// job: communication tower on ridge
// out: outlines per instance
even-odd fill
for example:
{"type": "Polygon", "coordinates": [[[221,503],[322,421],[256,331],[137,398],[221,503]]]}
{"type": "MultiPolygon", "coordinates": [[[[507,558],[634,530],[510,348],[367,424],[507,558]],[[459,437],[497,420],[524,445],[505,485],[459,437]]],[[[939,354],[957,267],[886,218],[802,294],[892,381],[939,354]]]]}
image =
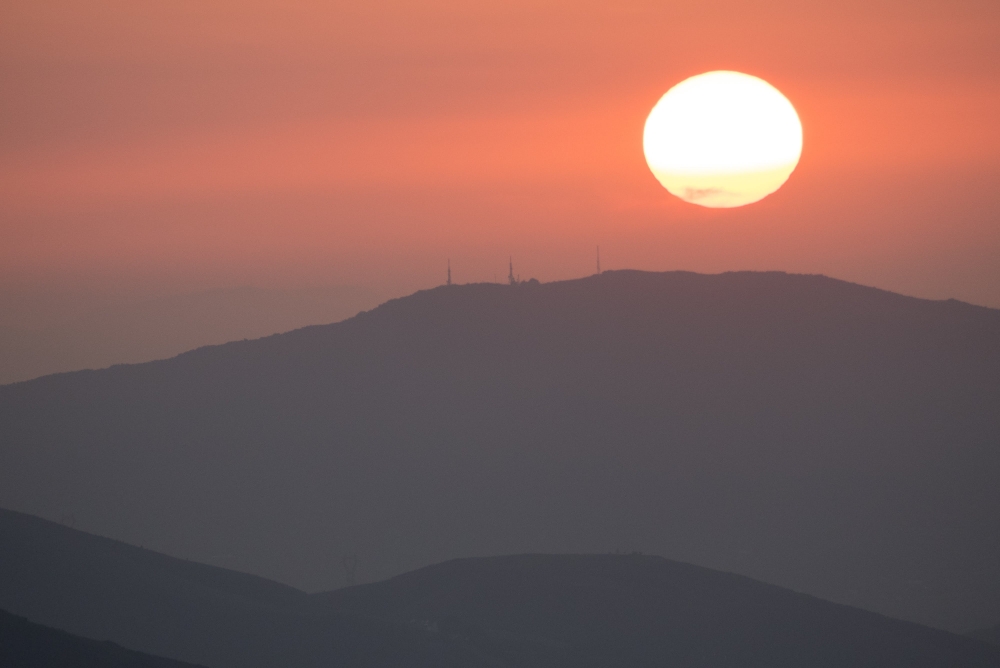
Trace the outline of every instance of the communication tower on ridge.
{"type": "Polygon", "coordinates": [[[509,266],[509,273],[508,280],[510,285],[514,285],[517,283],[517,279],[515,277],[513,270],[512,259],[511,255],[509,266]]]}
{"type": "Polygon", "coordinates": [[[598,245],[597,247],[596,263],[597,273],[598,275],[601,274],[600,255],[600,250],[598,245]]]}
{"type": "Polygon", "coordinates": [[[450,263],[450,259],[449,257],[447,264],[447,276],[446,285],[451,285],[452,283],[451,272],[450,263]]]}

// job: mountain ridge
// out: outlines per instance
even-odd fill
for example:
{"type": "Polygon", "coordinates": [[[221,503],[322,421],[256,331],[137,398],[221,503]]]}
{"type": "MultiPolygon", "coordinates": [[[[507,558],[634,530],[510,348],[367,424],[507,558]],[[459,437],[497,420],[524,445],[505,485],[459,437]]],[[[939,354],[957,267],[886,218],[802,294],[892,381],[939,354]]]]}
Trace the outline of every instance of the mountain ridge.
{"type": "Polygon", "coordinates": [[[484,665],[462,648],[451,646],[400,625],[356,618],[330,610],[311,610],[309,596],[288,586],[248,574],[181,559],[70,528],[36,517],[0,508],[0,568],[6,576],[0,580],[0,607],[38,623],[85,638],[108,639],[128,649],[217,668],[226,666],[236,668],[288,665],[306,668],[341,663],[359,666],[403,666],[438,665],[451,667],[484,665]]]}
{"type": "Polygon", "coordinates": [[[529,668],[644,666],[813,666],[837,668],[860,665],[913,667],[947,665],[989,668],[1000,665],[1000,651],[979,641],[829,602],[740,576],[647,555],[522,555],[452,560],[381,582],[310,595],[259,578],[166,556],[12,511],[0,510],[0,607],[98,642],[25,622],[6,624],[10,615],[0,612],[0,653],[28,649],[39,655],[68,642],[81,657],[95,653],[135,659],[126,666],[175,665],[172,661],[132,656],[126,648],[220,668],[283,666],[299,668],[339,665],[406,668],[419,666],[529,668]],[[58,642],[32,642],[33,633],[58,642]]]}
{"type": "MultiPolygon", "coordinates": [[[[259,337],[204,345],[167,357],[141,362],[126,362],[112,364],[106,367],[80,369],[46,374],[33,378],[0,384],[0,387],[34,382],[43,378],[92,373],[116,368],[137,366],[165,362],[204,351],[277,338],[303,331],[329,327],[363,316],[395,302],[409,299],[421,294],[445,289],[489,286],[504,289],[511,287],[529,288],[528,280],[514,286],[488,282],[443,285],[422,289],[408,295],[389,299],[371,309],[358,311],[355,315],[339,321],[307,325],[290,330],[259,337]]],[[[877,287],[831,277],[824,274],[805,274],[771,270],[766,271],[740,270],[728,271],[715,274],[703,274],[696,272],[679,270],[659,272],[629,269],[608,269],[596,275],[573,279],[563,279],[538,284],[547,285],[591,280],[606,275],[648,274],[690,276],[783,276],[830,281],[843,286],[848,286],[900,299],[939,304],[950,304],[990,312],[1000,313],[1000,309],[951,298],[937,299],[908,295],[877,287]]]]}
{"type": "MultiPolygon", "coordinates": [[[[438,628],[475,629],[481,637],[528,637],[543,647],[563,647],[569,654],[568,665],[601,665],[597,657],[612,656],[627,666],[687,665],[886,665],[946,665],[948,653],[957,646],[951,634],[933,629],[929,637],[918,634],[915,625],[780,588],[741,576],[647,555],[529,555],[452,559],[380,582],[311,595],[313,599],[334,604],[339,610],[396,620],[415,619],[438,628]]],[[[984,652],[985,666],[1000,659],[984,652]]]]}
{"type": "Polygon", "coordinates": [[[444,286],[392,301],[349,320],[256,340],[199,349],[169,360],[43,378],[0,389],[0,505],[53,518],[72,512],[87,529],[319,591],[343,581],[341,557],[357,552],[362,582],[453,557],[505,553],[640,550],[749,576],[844,603],[955,630],[985,626],[1000,617],[1000,575],[988,556],[1000,550],[991,527],[1000,509],[997,405],[1000,401],[1000,311],[949,301],[927,301],[816,276],[746,273],[714,274],[620,272],[549,284],[444,286]]]}

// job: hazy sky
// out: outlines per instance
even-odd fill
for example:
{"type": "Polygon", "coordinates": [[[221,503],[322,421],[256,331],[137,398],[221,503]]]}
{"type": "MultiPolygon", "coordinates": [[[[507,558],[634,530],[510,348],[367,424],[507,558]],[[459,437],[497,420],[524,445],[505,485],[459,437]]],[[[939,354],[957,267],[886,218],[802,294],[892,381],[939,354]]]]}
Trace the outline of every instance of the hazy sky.
{"type": "Polygon", "coordinates": [[[522,277],[569,278],[592,272],[597,244],[606,268],[724,270],[765,269],[820,273],[911,294],[1000,305],[1000,2],[894,0],[709,2],[553,0],[451,0],[339,2],[327,0],[173,0],[169,2],[6,0],[0,13],[0,279],[6,294],[95,293],[166,294],[252,285],[270,289],[339,284],[367,285],[398,294],[442,282],[447,257],[459,282],[502,279],[510,253],[522,277]],[[644,117],[665,90],[687,76],[714,69],[735,69],[765,78],[785,93],[800,112],[805,134],[802,162],[783,189],[760,203],[738,210],[708,211],[673,199],[649,173],[640,147],[644,117]]]}

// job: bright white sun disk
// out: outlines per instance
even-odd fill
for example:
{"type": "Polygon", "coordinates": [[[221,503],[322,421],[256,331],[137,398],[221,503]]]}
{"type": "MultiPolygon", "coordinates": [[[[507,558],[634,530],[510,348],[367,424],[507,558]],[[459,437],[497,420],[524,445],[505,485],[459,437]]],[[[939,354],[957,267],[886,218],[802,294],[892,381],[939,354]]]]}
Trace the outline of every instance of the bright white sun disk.
{"type": "Polygon", "coordinates": [[[796,167],[802,150],[802,126],[794,107],[776,88],[759,78],[733,71],[715,71],[689,78],[670,89],[655,106],[646,121],[643,146],[647,162],[654,175],[670,192],[688,201],[711,207],[734,207],[757,201],[778,189],[796,167]]]}

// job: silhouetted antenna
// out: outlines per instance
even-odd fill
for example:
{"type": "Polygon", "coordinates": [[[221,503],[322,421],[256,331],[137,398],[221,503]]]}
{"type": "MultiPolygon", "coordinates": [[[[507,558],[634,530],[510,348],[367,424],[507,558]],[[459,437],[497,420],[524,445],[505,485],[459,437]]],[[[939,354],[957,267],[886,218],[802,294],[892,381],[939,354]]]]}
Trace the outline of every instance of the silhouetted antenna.
{"type": "Polygon", "coordinates": [[[451,273],[450,262],[450,258],[448,259],[447,272],[447,280],[446,285],[450,285],[452,284],[451,273]]]}
{"type": "Polygon", "coordinates": [[[515,285],[518,281],[513,272],[512,257],[510,259],[508,280],[510,285],[515,285]]]}
{"type": "Polygon", "coordinates": [[[346,553],[343,559],[343,564],[345,571],[345,586],[352,586],[356,584],[356,572],[358,561],[358,557],[356,552],[346,553]]]}
{"type": "Polygon", "coordinates": [[[597,254],[596,259],[597,275],[601,274],[600,255],[600,250],[598,245],[597,247],[597,254]]]}

